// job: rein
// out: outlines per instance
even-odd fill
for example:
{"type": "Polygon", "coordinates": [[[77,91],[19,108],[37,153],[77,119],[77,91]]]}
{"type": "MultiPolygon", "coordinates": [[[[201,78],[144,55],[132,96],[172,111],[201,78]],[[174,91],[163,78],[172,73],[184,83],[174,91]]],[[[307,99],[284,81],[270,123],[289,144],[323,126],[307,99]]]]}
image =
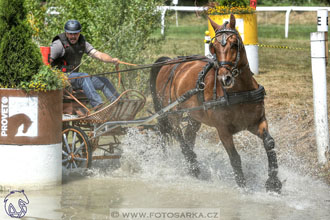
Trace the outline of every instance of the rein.
{"type": "Polygon", "coordinates": [[[124,70],[118,70],[110,72],[106,72],[98,74],[92,75],[88,75],[84,76],[76,77],[69,78],[69,80],[75,79],[84,78],[95,76],[102,76],[106,75],[115,74],[126,72],[129,72],[144,69],[160,66],[163,66],[175,64],[182,63],[199,60],[203,60],[208,59],[208,58],[204,56],[192,55],[194,56],[189,56],[179,57],[175,59],[170,59],[172,60],[168,61],[159,62],[151,64],[141,65],[126,63],[121,61],[120,63],[127,65],[136,66],[138,66],[136,68],[132,68],[124,70]]]}

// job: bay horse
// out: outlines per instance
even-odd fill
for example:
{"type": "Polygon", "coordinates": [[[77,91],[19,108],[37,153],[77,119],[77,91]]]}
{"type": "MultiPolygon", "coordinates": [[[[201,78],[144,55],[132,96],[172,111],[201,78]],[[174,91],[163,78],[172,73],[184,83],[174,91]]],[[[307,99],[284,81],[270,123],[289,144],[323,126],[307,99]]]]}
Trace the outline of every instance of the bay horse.
{"type": "Polygon", "coordinates": [[[261,138],[268,157],[268,178],[265,185],[267,191],[280,192],[283,185],[277,176],[278,172],[277,156],[274,148],[276,143],[269,133],[268,124],[265,116],[264,97],[265,93],[264,89],[254,78],[249,66],[245,49],[240,35],[235,28],[236,20],[232,13],[229,21],[220,26],[209,18],[211,24],[216,34],[210,44],[210,51],[213,55],[213,59],[196,60],[174,64],[169,63],[161,66],[156,64],[172,61],[167,57],[160,57],[152,67],[150,75],[150,86],[155,110],[159,111],[174,101],[180,99],[184,94],[197,88],[198,91],[186,100],[171,110],[173,114],[167,114],[157,120],[161,134],[173,136],[179,143],[190,173],[197,177],[200,173],[197,157],[193,149],[195,144],[196,134],[202,123],[216,128],[220,139],[229,157],[235,175],[235,179],[239,187],[245,187],[246,183],[243,173],[240,156],[234,146],[233,135],[243,130],[247,130],[261,138]],[[183,116],[182,112],[186,110],[189,122],[184,133],[180,126],[183,116]]]}

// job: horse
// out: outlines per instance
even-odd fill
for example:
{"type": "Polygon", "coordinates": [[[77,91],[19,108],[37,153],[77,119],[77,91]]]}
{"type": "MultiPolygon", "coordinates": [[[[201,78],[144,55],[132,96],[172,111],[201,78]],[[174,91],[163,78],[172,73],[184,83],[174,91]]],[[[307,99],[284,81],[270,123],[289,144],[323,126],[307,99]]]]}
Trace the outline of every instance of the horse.
{"type": "Polygon", "coordinates": [[[172,64],[169,57],[161,57],[155,61],[150,73],[150,87],[155,111],[160,111],[165,107],[184,96],[190,92],[190,96],[169,112],[158,119],[159,130],[162,135],[174,137],[179,143],[190,174],[197,177],[200,173],[200,167],[194,149],[196,134],[202,123],[216,128],[219,137],[229,157],[234,172],[236,184],[240,187],[245,188],[246,182],[242,169],[241,158],[234,146],[233,135],[243,130],[247,130],[262,139],[268,159],[268,178],[265,184],[266,190],[281,193],[282,184],[278,177],[278,166],[274,140],[270,135],[265,114],[264,100],[265,92],[263,87],[257,83],[250,69],[245,49],[240,35],[235,28],[236,20],[232,13],[229,21],[220,26],[208,17],[212,27],[216,33],[210,44],[211,59],[201,59],[172,64]],[[180,127],[183,117],[183,112],[187,112],[188,118],[188,124],[184,132],[180,127]],[[157,65],[159,62],[167,65],[157,65]]]}

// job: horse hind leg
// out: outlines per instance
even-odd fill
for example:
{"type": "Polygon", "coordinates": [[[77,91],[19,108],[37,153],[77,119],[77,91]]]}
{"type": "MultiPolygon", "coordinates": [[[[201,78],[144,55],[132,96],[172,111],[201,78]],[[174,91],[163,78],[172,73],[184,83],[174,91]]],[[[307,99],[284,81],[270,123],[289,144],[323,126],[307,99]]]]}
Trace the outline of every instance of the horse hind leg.
{"type": "Polygon", "coordinates": [[[184,138],[187,144],[192,149],[194,149],[196,137],[197,133],[201,126],[201,123],[191,118],[188,119],[188,124],[186,129],[185,130],[184,134],[184,138]]]}
{"type": "Polygon", "coordinates": [[[158,122],[157,127],[160,134],[161,140],[161,144],[160,142],[163,151],[165,155],[167,154],[167,150],[166,145],[169,144],[170,141],[172,136],[173,130],[173,129],[169,122],[168,117],[165,117],[158,119],[158,122]]]}
{"type": "Polygon", "coordinates": [[[268,128],[268,124],[266,120],[265,120],[259,124],[258,131],[254,132],[253,131],[251,132],[257,135],[263,140],[264,148],[265,148],[268,159],[268,178],[265,185],[266,189],[266,191],[276,192],[277,193],[281,193],[282,184],[277,175],[278,175],[278,169],[277,156],[275,150],[275,142],[274,140],[269,133],[268,128]]]}
{"type": "MultiPolygon", "coordinates": [[[[177,129],[175,129],[175,136],[178,141],[179,141],[182,153],[183,153],[184,157],[188,164],[189,173],[193,176],[198,177],[200,173],[200,171],[199,164],[197,160],[197,156],[193,150],[193,147],[190,146],[185,139],[182,131],[181,128],[177,127],[177,129]]],[[[185,134],[187,135],[195,136],[196,138],[196,133],[195,135],[191,134],[185,134]]]]}

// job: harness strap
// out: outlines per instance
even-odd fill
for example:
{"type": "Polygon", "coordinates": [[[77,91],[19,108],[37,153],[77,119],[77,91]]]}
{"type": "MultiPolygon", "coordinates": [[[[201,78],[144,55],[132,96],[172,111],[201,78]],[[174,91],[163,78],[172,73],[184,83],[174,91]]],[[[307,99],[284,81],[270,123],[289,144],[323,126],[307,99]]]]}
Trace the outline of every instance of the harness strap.
{"type": "Polygon", "coordinates": [[[177,68],[181,63],[176,63],[178,64],[175,64],[173,68],[172,68],[169,76],[166,82],[163,87],[162,92],[163,96],[165,92],[165,90],[166,88],[169,82],[170,82],[169,96],[169,100],[168,103],[171,103],[171,89],[175,73],[175,71],[177,68]]]}
{"type": "Polygon", "coordinates": [[[217,97],[216,91],[217,85],[217,75],[218,71],[216,69],[214,76],[214,80],[213,95],[213,99],[216,99],[217,97]]]}
{"type": "Polygon", "coordinates": [[[196,84],[196,88],[200,88],[198,89],[203,90],[201,92],[197,93],[197,97],[199,102],[202,103],[205,101],[204,96],[204,92],[205,85],[204,80],[206,76],[210,69],[214,67],[214,63],[213,60],[208,60],[208,63],[206,64],[201,72],[199,72],[198,77],[196,84]]]}
{"type": "Polygon", "coordinates": [[[255,90],[250,91],[238,92],[231,93],[227,93],[228,99],[228,104],[230,105],[246,103],[255,103],[263,101],[266,94],[264,87],[261,85],[259,85],[259,88],[255,90]]]}
{"type": "MultiPolygon", "coordinates": [[[[203,105],[195,107],[173,111],[170,111],[166,113],[168,114],[176,114],[200,110],[206,110],[217,107],[224,107],[237,104],[250,103],[256,103],[261,102],[263,101],[266,94],[264,87],[261,85],[259,85],[259,88],[255,90],[249,91],[230,93],[226,93],[225,92],[226,96],[222,96],[215,100],[211,100],[203,103],[203,105]]],[[[186,93],[193,91],[191,90],[186,93]]]]}

